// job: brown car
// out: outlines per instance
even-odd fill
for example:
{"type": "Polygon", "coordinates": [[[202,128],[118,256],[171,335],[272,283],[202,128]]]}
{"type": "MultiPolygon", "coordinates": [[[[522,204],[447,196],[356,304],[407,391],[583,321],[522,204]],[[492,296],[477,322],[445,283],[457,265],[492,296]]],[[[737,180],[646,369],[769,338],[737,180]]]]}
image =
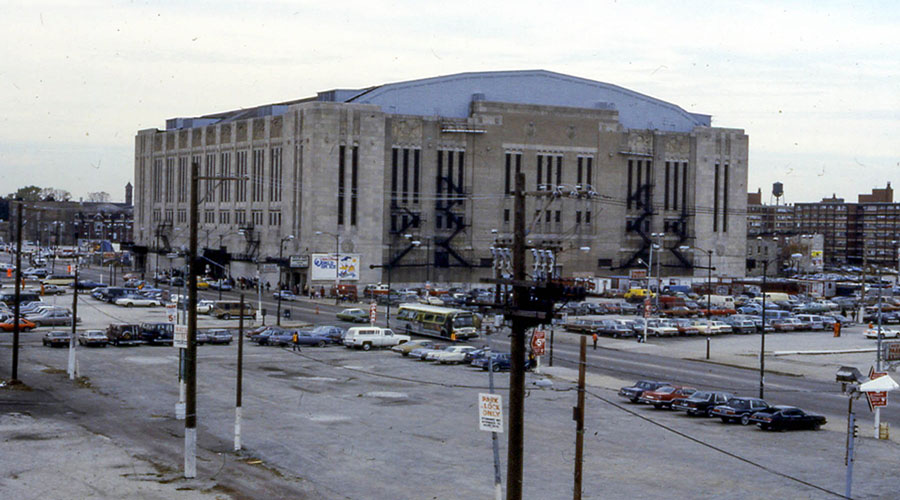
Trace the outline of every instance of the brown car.
{"type": "Polygon", "coordinates": [[[639,399],[639,402],[652,405],[657,409],[666,408],[671,408],[673,401],[676,399],[686,398],[698,391],[694,388],[682,386],[673,385],[671,386],[664,386],[652,391],[647,391],[643,393],[639,399]]]}

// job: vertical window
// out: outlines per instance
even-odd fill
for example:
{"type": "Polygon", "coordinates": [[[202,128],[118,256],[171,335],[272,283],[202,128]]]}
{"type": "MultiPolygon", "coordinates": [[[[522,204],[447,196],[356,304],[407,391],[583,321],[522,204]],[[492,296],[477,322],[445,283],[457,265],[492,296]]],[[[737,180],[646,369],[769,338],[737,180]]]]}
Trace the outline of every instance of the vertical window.
{"type": "Polygon", "coordinates": [[[239,151],[236,156],[236,176],[242,178],[236,182],[236,202],[247,202],[247,180],[244,178],[248,175],[247,168],[247,151],[239,151]]]}
{"type": "Polygon", "coordinates": [[[713,232],[718,232],[718,222],[719,200],[719,184],[720,166],[717,162],[714,167],[714,180],[713,193],[714,197],[713,204],[713,232]]]}
{"type": "Polygon", "coordinates": [[[402,162],[402,204],[408,204],[409,184],[409,149],[403,149],[402,162]]]}
{"type": "Polygon", "coordinates": [[[640,194],[642,192],[641,188],[643,187],[642,178],[642,161],[636,161],[637,179],[637,187],[636,185],[638,195],[636,201],[636,207],[640,209],[643,205],[642,200],[640,194]]]}
{"type": "Polygon", "coordinates": [[[510,209],[504,209],[503,214],[503,222],[505,223],[509,223],[510,221],[510,209]]]}
{"type": "Polygon", "coordinates": [[[722,190],[723,191],[722,198],[722,231],[727,233],[728,207],[728,197],[729,175],[729,164],[725,162],[724,167],[724,174],[722,190]]]}
{"type": "Polygon", "coordinates": [[[259,202],[263,201],[264,187],[264,150],[261,149],[253,150],[252,175],[252,190],[251,197],[253,202],[259,202]]]}
{"type": "Polygon", "coordinates": [[[633,178],[633,161],[629,159],[628,161],[627,176],[627,209],[632,209],[633,178]]]}
{"type": "Polygon", "coordinates": [[[577,159],[576,180],[576,184],[582,184],[583,162],[584,158],[582,157],[578,157],[577,159]]]}
{"type": "Polygon", "coordinates": [[[557,159],[556,180],[556,185],[558,185],[562,184],[562,156],[558,156],[557,159]]]}
{"type": "Polygon", "coordinates": [[[154,202],[158,202],[162,201],[162,189],[163,159],[156,159],[154,162],[153,171],[152,194],[152,198],[154,202]]]}
{"type": "Polygon", "coordinates": [[[187,186],[188,158],[184,157],[178,158],[178,176],[177,199],[178,202],[185,202],[186,200],[187,186]]]}
{"type": "Polygon", "coordinates": [[[351,207],[350,222],[354,227],[357,223],[358,186],[358,146],[354,146],[352,149],[351,170],[351,207]]]}
{"type": "Polygon", "coordinates": [[[542,173],[543,161],[543,155],[537,155],[536,180],[536,190],[541,190],[542,189],[541,185],[543,177],[542,173]]]}
{"type": "Polygon", "coordinates": [[[418,205],[419,201],[419,188],[420,166],[420,151],[416,148],[413,152],[413,203],[418,205]]]}
{"type": "Polygon", "coordinates": [[[665,164],[665,178],[664,201],[664,210],[669,210],[669,203],[670,181],[670,162],[666,161],[665,164]]]}
{"type": "Polygon", "coordinates": [[[673,197],[672,210],[678,210],[679,184],[679,163],[674,161],[673,166],[673,197]]]}
{"type": "Polygon", "coordinates": [[[652,160],[647,160],[644,162],[645,166],[645,181],[646,187],[643,192],[644,196],[644,206],[650,208],[650,197],[652,182],[651,170],[652,168],[652,160]]]}
{"type": "Polygon", "coordinates": [[[392,150],[392,159],[391,182],[391,197],[392,203],[396,203],[398,195],[398,155],[399,149],[395,147],[392,150]]]}
{"type": "Polygon", "coordinates": [[[446,151],[447,159],[447,170],[446,175],[443,179],[439,179],[439,183],[445,183],[446,187],[446,193],[451,194],[453,190],[452,185],[454,173],[454,159],[452,151],[446,151]]]}
{"type": "MultiPolygon", "coordinates": [[[[207,203],[215,202],[215,196],[214,187],[217,182],[221,182],[226,185],[229,181],[214,181],[209,179],[203,181],[203,190],[204,196],[207,203]]],[[[215,162],[216,156],[213,152],[212,154],[206,154],[205,177],[216,177],[215,162]]],[[[207,221],[211,223],[215,221],[207,221]]]]}
{"type": "Polygon", "coordinates": [[[580,211],[576,211],[575,214],[575,223],[577,224],[581,224],[582,214],[582,212],[580,211]]]}
{"type": "Polygon", "coordinates": [[[166,158],[165,187],[165,202],[172,202],[174,198],[174,190],[175,162],[174,158],[166,158]]]}
{"type": "Polygon", "coordinates": [[[545,213],[545,222],[547,222],[547,223],[551,222],[552,215],[552,211],[550,210],[546,210],[545,213]]]}
{"type": "MultiPolygon", "coordinates": [[[[511,174],[511,154],[506,152],[505,157],[504,194],[510,194],[511,174]]],[[[440,162],[439,167],[440,169],[440,162]]]]}
{"type": "Polygon", "coordinates": [[[590,224],[591,222],[591,211],[586,211],[585,214],[585,222],[586,224],[590,224]]]}
{"type": "Polygon", "coordinates": [[[283,184],[282,171],[282,151],[281,147],[274,147],[270,149],[270,169],[269,176],[270,180],[269,184],[269,200],[275,202],[280,202],[282,199],[282,188],[283,184]]]}
{"type": "Polygon", "coordinates": [[[688,163],[683,161],[682,166],[682,201],[682,210],[686,210],[687,200],[687,195],[688,173],[688,163]]]}
{"type": "MultiPolygon", "coordinates": [[[[224,181],[219,184],[219,198],[221,202],[230,202],[231,194],[232,185],[236,185],[242,181],[224,181]]],[[[227,152],[221,153],[220,175],[223,177],[231,177],[231,166],[230,161],[231,155],[227,152]]]]}
{"type": "Polygon", "coordinates": [[[465,155],[465,151],[459,151],[458,154],[456,191],[459,197],[463,197],[464,175],[465,155]]]}
{"type": "Polygon", "coordinates": [[[340,144],[338,153],[337,178],[337,225],[344,225],[344,213],[345,191],[345,146],[340,144]]]}
{"type": "Polygon", "coordinates": [[[592,163],[593,157],[586,157],[586,173],[584,182],[589,185],[593,186],[592,173],[592,163]]]}
{"type": "Polygon", "coordinates": [[[556,209],[555,214],[554,222],[559,223],[561,222],[561,211],[556,209]]]}

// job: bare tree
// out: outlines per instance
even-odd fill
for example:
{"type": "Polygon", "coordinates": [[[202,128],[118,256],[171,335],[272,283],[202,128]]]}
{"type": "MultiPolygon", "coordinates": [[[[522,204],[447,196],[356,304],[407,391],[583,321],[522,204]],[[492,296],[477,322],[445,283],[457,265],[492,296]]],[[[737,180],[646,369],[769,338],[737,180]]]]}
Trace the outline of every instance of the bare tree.
{"type": "Polygon", "coordinates": [[[40,198],[45,201],[69,201],[71,198],[71,193],[65,190],[49,187],[45,188],[42,188],[40,194],[40,198]]]}
{"type": "Polygon", "coordinates": [[[110,194],[104,191],[99,192],[94,192],[88,193],[87,197],[89,202],[98,202],[105,203],[110,201],[110,194]]]}

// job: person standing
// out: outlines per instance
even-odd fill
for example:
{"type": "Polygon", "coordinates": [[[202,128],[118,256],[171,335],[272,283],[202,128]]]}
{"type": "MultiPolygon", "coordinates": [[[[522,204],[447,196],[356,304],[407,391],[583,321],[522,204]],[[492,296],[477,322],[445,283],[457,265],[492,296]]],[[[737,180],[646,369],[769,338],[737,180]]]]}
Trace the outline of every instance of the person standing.
{"type": "Polygon", "coordinates": [[[596,350],[597,348],[598,339],[598,335],[595,331],[592,336],[593,344],[593,349],[596,350]]]}
{"type": "Polygon", "coordinates": [[[301,352],[301,350],[299,342],[299,335],[297,331],[294,331],[292,336],[293,346],[293,351],[301,352]]]}

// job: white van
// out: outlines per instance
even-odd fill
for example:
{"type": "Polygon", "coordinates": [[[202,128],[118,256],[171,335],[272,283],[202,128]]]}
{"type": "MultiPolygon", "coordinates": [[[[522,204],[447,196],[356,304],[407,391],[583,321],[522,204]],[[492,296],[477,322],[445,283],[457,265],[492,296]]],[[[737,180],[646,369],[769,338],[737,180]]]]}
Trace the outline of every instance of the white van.
{"type": "Polygon", "coordinates": [[[371,326],[366,327],[353,327],[347,330],[344,336],[343,343],[347,348],[360,348],[365,351],[367,351],[374,347],[391,347],[405,343],[410,341],[411,337],[407,335],[395,334],[391,329],[371,326]]]}
{"type": "Polygon", "coordinates": [[[729,295],[710,295],[701,297],[697,302],[703,307],[708,303],[716,308],[723,309],[735,309],[734,297],[729,295]]]}

